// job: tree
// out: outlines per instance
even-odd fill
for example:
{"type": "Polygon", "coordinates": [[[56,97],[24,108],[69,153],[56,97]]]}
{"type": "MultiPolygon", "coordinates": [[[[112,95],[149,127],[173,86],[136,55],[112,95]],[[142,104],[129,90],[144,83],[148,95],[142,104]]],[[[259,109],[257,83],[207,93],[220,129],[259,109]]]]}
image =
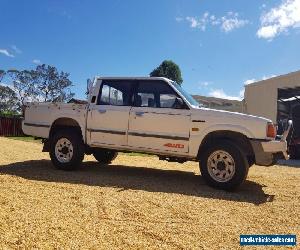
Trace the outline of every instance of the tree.
{"type": "Polygon", "coordinates": [[[8,113],[12,114],[16,113],[20,106],[17,96],[14,90],[8,86],[4,84],[5,85],[1,85],[2,81],[4,78],[6,74],[6,71],[2,70],[0,70],[0,114],[8,114],[8,113]]]}
{"type": "Polygon", "coordinates": [[[17,113],[18,110],[20,110],[20,103],[14,90],[7,86],[0,85],[0,113],[17,113]]]}
{"type": "Polygon", "coordinates": [[[33,70],[25,70],[19,71],[15,69],[12,69],[7,71],[7,73],[11,79],[13,88],[20,103],[20,106],[22,106],[28,101],[37,101],[38,90],[33,81],[33,70]]]}
{"type": "Polygon", "coordinates": [[[5,71],[0,69],[0,82],[1,84],[2,80],[4,77],[6,73],[5,71]]]}
{"type": "Polygon", "coordinates": [[[70,100],[75,94],[71,92],[70,88],[72,84],[71,80],[69,80],[69,74],[62,71],[60,73],[54,66],[44,65],[38,65],[33,73],[33,82],[39,88],[38,96],[45,102],[61,101],[61,102],[70,100]]]}
{"type": "Polygon", "coordinates": [[[73,97],[74,93],[71,92],[70,88],[72,84],[71,80],[69,80],[69,74],[62,71],[60,72],[53,66],[43,64],[38,66],[33,70],[24,70],[20,71],[16,70],[9,70],[8,73],[12,80],[13,86],[16,91],[22,105],[28,101],[34,101],[53,102],[60,101],[62,102],[67,101],[73,97]]]}
{"type": "Polygon", "coordinates": [[[179,84],[181,84],[183,81],[181,74],[181,71],[178,65],[172,61],[170,60],[164,60],[158,67],[153,70],[150,74],[151,77],[165,77],[170,79],[178,83],[179,84]]]}

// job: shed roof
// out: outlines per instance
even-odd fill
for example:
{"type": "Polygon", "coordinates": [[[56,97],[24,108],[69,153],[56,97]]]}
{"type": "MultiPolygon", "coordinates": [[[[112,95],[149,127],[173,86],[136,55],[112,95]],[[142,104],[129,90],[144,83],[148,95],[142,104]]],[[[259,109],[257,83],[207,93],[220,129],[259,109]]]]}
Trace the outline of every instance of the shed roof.
{"type": "Polygon", "coordinates": [[[278,91],[278,99],[288,99],[296,96],[300,96],[300,85],[299,87],[291,88],[279,88],[278,91]]]}
{"type": "Polygon", "coordinates": [[[290,81],[291,79],[295,79],[299,80],[295,83],[295,86],[300,86],[300,70],[286,74],[281,75],[273,77],[263,80],[251,83],[252,84],[245,85],[245,88],[250,88],[268,84],[272,85],[272,84],[276,86],[278,88],[284,88],[287,83],[288,82],[289,82],[288,85],[290,85],[290,81]]]}

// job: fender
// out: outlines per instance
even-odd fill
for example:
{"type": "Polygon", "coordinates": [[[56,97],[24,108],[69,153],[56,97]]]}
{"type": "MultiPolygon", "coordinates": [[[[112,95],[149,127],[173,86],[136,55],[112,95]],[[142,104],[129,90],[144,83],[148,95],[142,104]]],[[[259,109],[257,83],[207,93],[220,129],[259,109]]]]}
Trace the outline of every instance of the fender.
{"type": "Polygon", "coordinates": [[[80,127],[84,144],[86,141],[85,131],[86,129],[85,120],[81,113],[74,115],[75,114],[69,115],[65,113],[60,113],[59,115],[55,116],[52,123],[51,122],[51,126],[48,132],[48,137],[49,139],[51,129],[52,129],[54,125],[60,125],[73,126],[80,127]]]}
{"type": "Polygon", "coordinates": [[[225,124],[215,124],[217,125],[208,126],[196,133],[191,134],[190,139],[190,154],[192,157],[196,157],[198,153],[199,148],[205,136],[212,132],[223,131],[229,131],[239,133],[244,135],[248,138],[253,138],[254,136],[252,132],[251,134],[251,131],[244,127],[239,125],[225,124]]]}

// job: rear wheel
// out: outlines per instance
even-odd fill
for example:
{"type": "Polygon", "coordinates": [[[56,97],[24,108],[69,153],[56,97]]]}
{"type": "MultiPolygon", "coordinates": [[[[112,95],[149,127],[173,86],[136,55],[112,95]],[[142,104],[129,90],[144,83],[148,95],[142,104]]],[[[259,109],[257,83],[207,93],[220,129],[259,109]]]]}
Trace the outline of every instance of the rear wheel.
{"type": "Polygon", "coordinates": [[[93,154],[93,155],[98,162],[101,163],[105,164],[109,164],[117,157],[118,153],[116,151],[103,149],[97,149],[93,154]]]}
{"type": "Polygon", "coordinates": [[[58,131],[57,131],[51,139],[50,152],[50,157],[52,162],[56,168],[63,170],[73,170],[78,168],[81,164],[83,160],[84,156],[84,144],[81,136],[77,130],[73,129],[63,129],[58,131]]]}
{"type": "Polygon", "coordinates": [[[221,141],[217,141],[212,145],[210,145],[202,155],[200,161],[200,168],[201,174],[207,184],[213,187],[226,190],[232,190],[238,187],[246,178],[248,173],[249,165],[248,161],[245,155],[235,144],[230,141],[223,140],[221,141]]]}

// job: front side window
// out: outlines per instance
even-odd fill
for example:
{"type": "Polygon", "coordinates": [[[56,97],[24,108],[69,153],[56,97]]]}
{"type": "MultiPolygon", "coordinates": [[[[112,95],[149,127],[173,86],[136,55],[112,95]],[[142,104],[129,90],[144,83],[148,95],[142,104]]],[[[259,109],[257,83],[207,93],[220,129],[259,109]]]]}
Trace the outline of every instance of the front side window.
{"type": "Polygon", "coordinates": [[[187,108],[183,101],[173,89],[166,83],[162,81],[154,81],[149,80],[145,81],[140,81],[134,96],[134,105],[138,107],[143,107],[162,108],[185,109],[187,108]]]}
{"type": "Polygon", "coordinates": [[[98,100],[98,105],[103,105],[124,106],[129,106],[131,105],[131,101],[132,89],[133,83],[126,81],[103,81],[100,92],[98,100]]]}

